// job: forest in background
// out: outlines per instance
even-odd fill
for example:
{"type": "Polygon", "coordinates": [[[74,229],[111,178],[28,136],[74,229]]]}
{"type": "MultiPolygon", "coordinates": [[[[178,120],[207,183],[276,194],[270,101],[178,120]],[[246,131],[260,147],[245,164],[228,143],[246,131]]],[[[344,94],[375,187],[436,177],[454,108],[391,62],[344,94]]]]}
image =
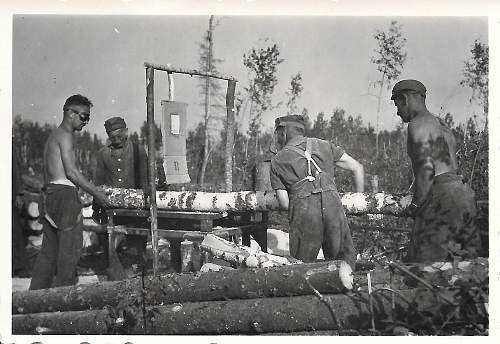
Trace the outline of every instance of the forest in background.
{"type": "MultiPolygon", "coordinates": [[[[268,148],[273,136],[273,128],[263,128],[262,119],[263,114],[302,114],[307,120],[306,135],[326,139],[343,148],[350,155],[362,163],[365,168],[366,190],[372,190],[370,181],[377,175],[378,181],[378,190],[394,193],[403,193],[407,191],[413,179],[409,160],[406,153],[406,128],[402,123],[392,130],[379,130],[379,120],[383,90],[389,90],[403,71],[407,56],[405,49],[406,43],[403,26],[392,20],[386,30],[376,30],[373,35],[377,47],[369,59],[379,74],[379,78],[371,83],[372,95],[377,99],[376,118],[374,123],[364,123],[361,116],[347,113],[340,106],[327,113],[309,114],[308,108],[299,109],[297,102],[305,86],[300,71],[290,77],[289,86],[281,102],[273,96],[277,83],[287,81],[277,79],[277,70],[286,57],[282,56],[278,45],[266,41],[264,46],[250,48],[242,57],[242,64],[246,69],[248,77],[237,90],[235,104],[237,125],[234,134],[233,159],[233,190],[251,190],[255,185],[254,175],[256,164],[270,158],[268,148]]],[[[466,123],[455,123],[452,113],[437,113],[453,131],[456,137],[459,172],[475,191],[478,199],[488,200],[488,92],[489,50],[487,45],[477,40],[472,43],[469,56],[465,56],[460,85],[471,90],[470,101],[482,106],[483,114],[471,113],[466,123]]],[[[224,89],[214,79],[200,77],[198,85],[202,121],[188,133],[186,142],[188,170],[192,181],[189,185],[166,185],[160,168],[158,175],[159,189],[177,189],[182,187],[188,190],[223,191],[224,161],[226,136],[225,119],[224,89]]],[[[22,119],[22,114],[17,114],[13,120],[13,154],[17,157],[23,174],[41,179],[43,146],[53,126],[22,119]]],[[[76,133],[76,157],[79,167],[86,176],[92,179],[96,153],[105,143],[101,138],[86,131],[76,133]]],[[[223,60],[213,55],[217,27],[220,23],[215,16],[211,16],[205,33],[198,44],[199,70],[218,74],[218,68],[223,60]]],[[[339,191],[352,191],[351,175],[336,170],[336,180],[339,191]]],[[[147,126],[144,122],[139,132],[131,133],[131,139],[145,144],[147,140],[147,126]]],[[[155,135],[157,149],[161,149],[161,132],[157,126],[155,135]]]]}

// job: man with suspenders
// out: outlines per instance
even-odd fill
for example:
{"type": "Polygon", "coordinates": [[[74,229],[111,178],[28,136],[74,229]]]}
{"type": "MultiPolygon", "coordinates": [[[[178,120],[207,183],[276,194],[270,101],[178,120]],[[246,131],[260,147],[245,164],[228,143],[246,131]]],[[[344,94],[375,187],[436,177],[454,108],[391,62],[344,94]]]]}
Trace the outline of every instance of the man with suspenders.
{"type": "Polygon", "coordinates": [[[304,137],[305,127],[304,117],[296,115],[278,117],[275,122],[275,132],[278,143],[283,148],[271,159],[271,184],[276,193],[281,208],[288,209],[290,224],[290,255],[305,262],[315,261],[321,247],[326,260],[341,259],[353,266],[356,257],[349,227],[334,180],[334,168],[339,167],[350,171],[354,174],[355,192],[364,192],[364,173],[363,166],[340,148],[327,141],[321,139],[304,137]]]}

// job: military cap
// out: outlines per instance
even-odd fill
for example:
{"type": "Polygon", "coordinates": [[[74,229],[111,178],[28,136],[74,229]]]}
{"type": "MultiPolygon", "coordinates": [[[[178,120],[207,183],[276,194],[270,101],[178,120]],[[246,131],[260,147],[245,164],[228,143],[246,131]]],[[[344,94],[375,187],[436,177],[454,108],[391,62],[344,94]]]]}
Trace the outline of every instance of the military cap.
{"type": "Polygon", "coordinates": [[[303,116],[297,115],[287,115],[289,116],[284,116],[280,117],[275,120],[275,130],[279,127],[286,126],[293,126],[298,127],[305,128],[305,121],[303,116]]]}
{"type": "Polygon", "coordinates": [[[396,83],[393,88],[392,90],[392,94],[391,99],[392,100],[400,93],[404,92],[405,91],[410,91],[418,93],[425,95],[426,93],[426,89],[424,85],[419,81],[418,80],[406,79],[407,80],[402,80],[396,83]]]}
{"type": "Polygon", "coordinates": [[[107,119],[104,124],[105,129],[107,133],[111,132],[115,130],[125,128],[127,127],[124,119],[120,117],[113,117],[108,119],[107,119]]]}

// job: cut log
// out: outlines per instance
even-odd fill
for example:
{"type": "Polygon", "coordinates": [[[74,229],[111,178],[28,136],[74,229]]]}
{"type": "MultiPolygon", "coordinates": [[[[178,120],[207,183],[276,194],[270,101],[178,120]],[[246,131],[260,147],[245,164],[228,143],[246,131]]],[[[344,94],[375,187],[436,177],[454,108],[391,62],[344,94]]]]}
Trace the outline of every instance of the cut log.
{"type": "MultiPolygon", "coordinates": [[[[457,287],[462,283],[472,280],[480,282],[483,281],[487,284],[489,271],[489,263],[487,258],[480,257],[473,260],[457,262],[455,264],[451,262],[437,262],[430,264],[406,264],[402,266],[434,287],[457,287]]],[[[375,268],[371,273],[372,285],[380,284],[385,285],[389,284],[392,278],[392,286],[401,289],[409,289],[423,286],[416,279],[395,269],[391,272],[389,268],[375,268]]],[[[366,275],[355,275],[355,284],[362,287],[367,285],[366,275]]]]}
{"type": "MultiPolygon", "coordinates": [[[[369,309],[367,293],[358,293],[354,295],[323,295],[321,300],[315,296],[280,297],[243,300],[200,302],[191,302],[147,308],[147,313],[152,316],[144,323],[141,312],[129,313],[122,317],[111,316],[114,310],[93,310],[74,312],[64,312],[17,315],[12,316],[12,329],[14,334],[36,334],[38,329],[45,329],[46,333],[61,334],[107,334],[122,326],[121,332],[128,334],[155,334],[162,335],[171,334],[204,335],[254,334],[318,330],[355,329],[366,329],[370,327],[371,314],[369,309]]],[[[427,290],[415,289],[400,292],[395,298],[395,315],[391,308],[392,295],[387,291],[380,291],[372,294],[373,302],[373,316],[377,325],[381,325],[380,321],[392,316],[396,319],[407,312],[410,305],[408,301],[422,310],[435,309],[437,300],[434,295],[427,290]]]]}
{"type": "MultiPolygon", "coordinates": [[[[340,293],[352,287],[352,277],[350,267],[342,261],[331,261],[327,262],[302,264],[261,269],[245,269],[233,270],[225,269],[221,271],[191,274],[171,274],[154,279],[145,280],[146,305],[172,304],[178,302],[187,302],[268,297],[276,296],[305,295],[314,293],[304,278],[307,277],[311,285],[321,293],[340,293]]],[[[18,314],[96,309],[102,309],[105,305],[116,306],[122,300],[132,295],[140,296],[142,282],[139,278],[124,281],[99,283],[30,291],[22,291],[14,292],[12,296],[12,314],[18,314]]]]}
{"type": "Polygon", "coordinates": [[[37,219],[33,220],[29,219],[28,222],[29,228],[33,231],[42,231],[43,229],[43,224],[38,221],[40,220],[37,219]]]}
{"type": "MultiPolygon", "coordinates": [[[[156,198],[158,209],[193,211],[208,211],[217,212],[232,211],[236,212],[249,211],[279,210],[278,202],[274,191],[248,191],[216,193],[189,191],[182,192],[168,191],[157,191],[156,198]]],[[[410,204],[411,195],[404,196],[381,193],[372,194],[368,193],[343,193],[341,198],[346,214],[357,215],[369,213],[377,214],[400,215],[403,209],[410,204]]],[[[114,208],[146,209],[143,191],[136,189],[104,188],[114,208]]]]}
{"type": "Polygon", "coordinates": [[[37,202],[32,201],[28,203],[27,210],[27,214],[30,218],[35,219],[39,217],[40,215],[39,207],[37,202]]]}
{"type": "Polygon", "coordinates": [[[267,267],[302,263],[301,261],[291,257],[286,257],[278,256],[266,253],[247,246],[242,246],[228,241],[215,235],[209,233],[205,237],[200,246],[201,249],[206,251],[216,257],[224,260],[236,267],[245,266],[252,268],[261,267],[267,267]]]}

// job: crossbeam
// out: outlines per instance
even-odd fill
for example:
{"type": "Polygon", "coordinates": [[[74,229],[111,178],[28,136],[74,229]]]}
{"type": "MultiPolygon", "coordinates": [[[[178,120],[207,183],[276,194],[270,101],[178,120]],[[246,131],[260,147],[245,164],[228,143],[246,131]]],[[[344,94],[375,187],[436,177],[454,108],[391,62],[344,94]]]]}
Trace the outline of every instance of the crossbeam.
{"type": "Polygon", "coordinates": [[[230,81],[237,81],[237,79],[232,76],[219,73],[214,73],[206,72],[194,69],[188,69],[175,67],[168,65],[163,65],[146,62],[144,64],[146,68],[152,68],[156,70],[167,71],[165,72],[172,73],[187,74],[191,76],[195,75],[198,76],[210,77],[230,81]]]}

